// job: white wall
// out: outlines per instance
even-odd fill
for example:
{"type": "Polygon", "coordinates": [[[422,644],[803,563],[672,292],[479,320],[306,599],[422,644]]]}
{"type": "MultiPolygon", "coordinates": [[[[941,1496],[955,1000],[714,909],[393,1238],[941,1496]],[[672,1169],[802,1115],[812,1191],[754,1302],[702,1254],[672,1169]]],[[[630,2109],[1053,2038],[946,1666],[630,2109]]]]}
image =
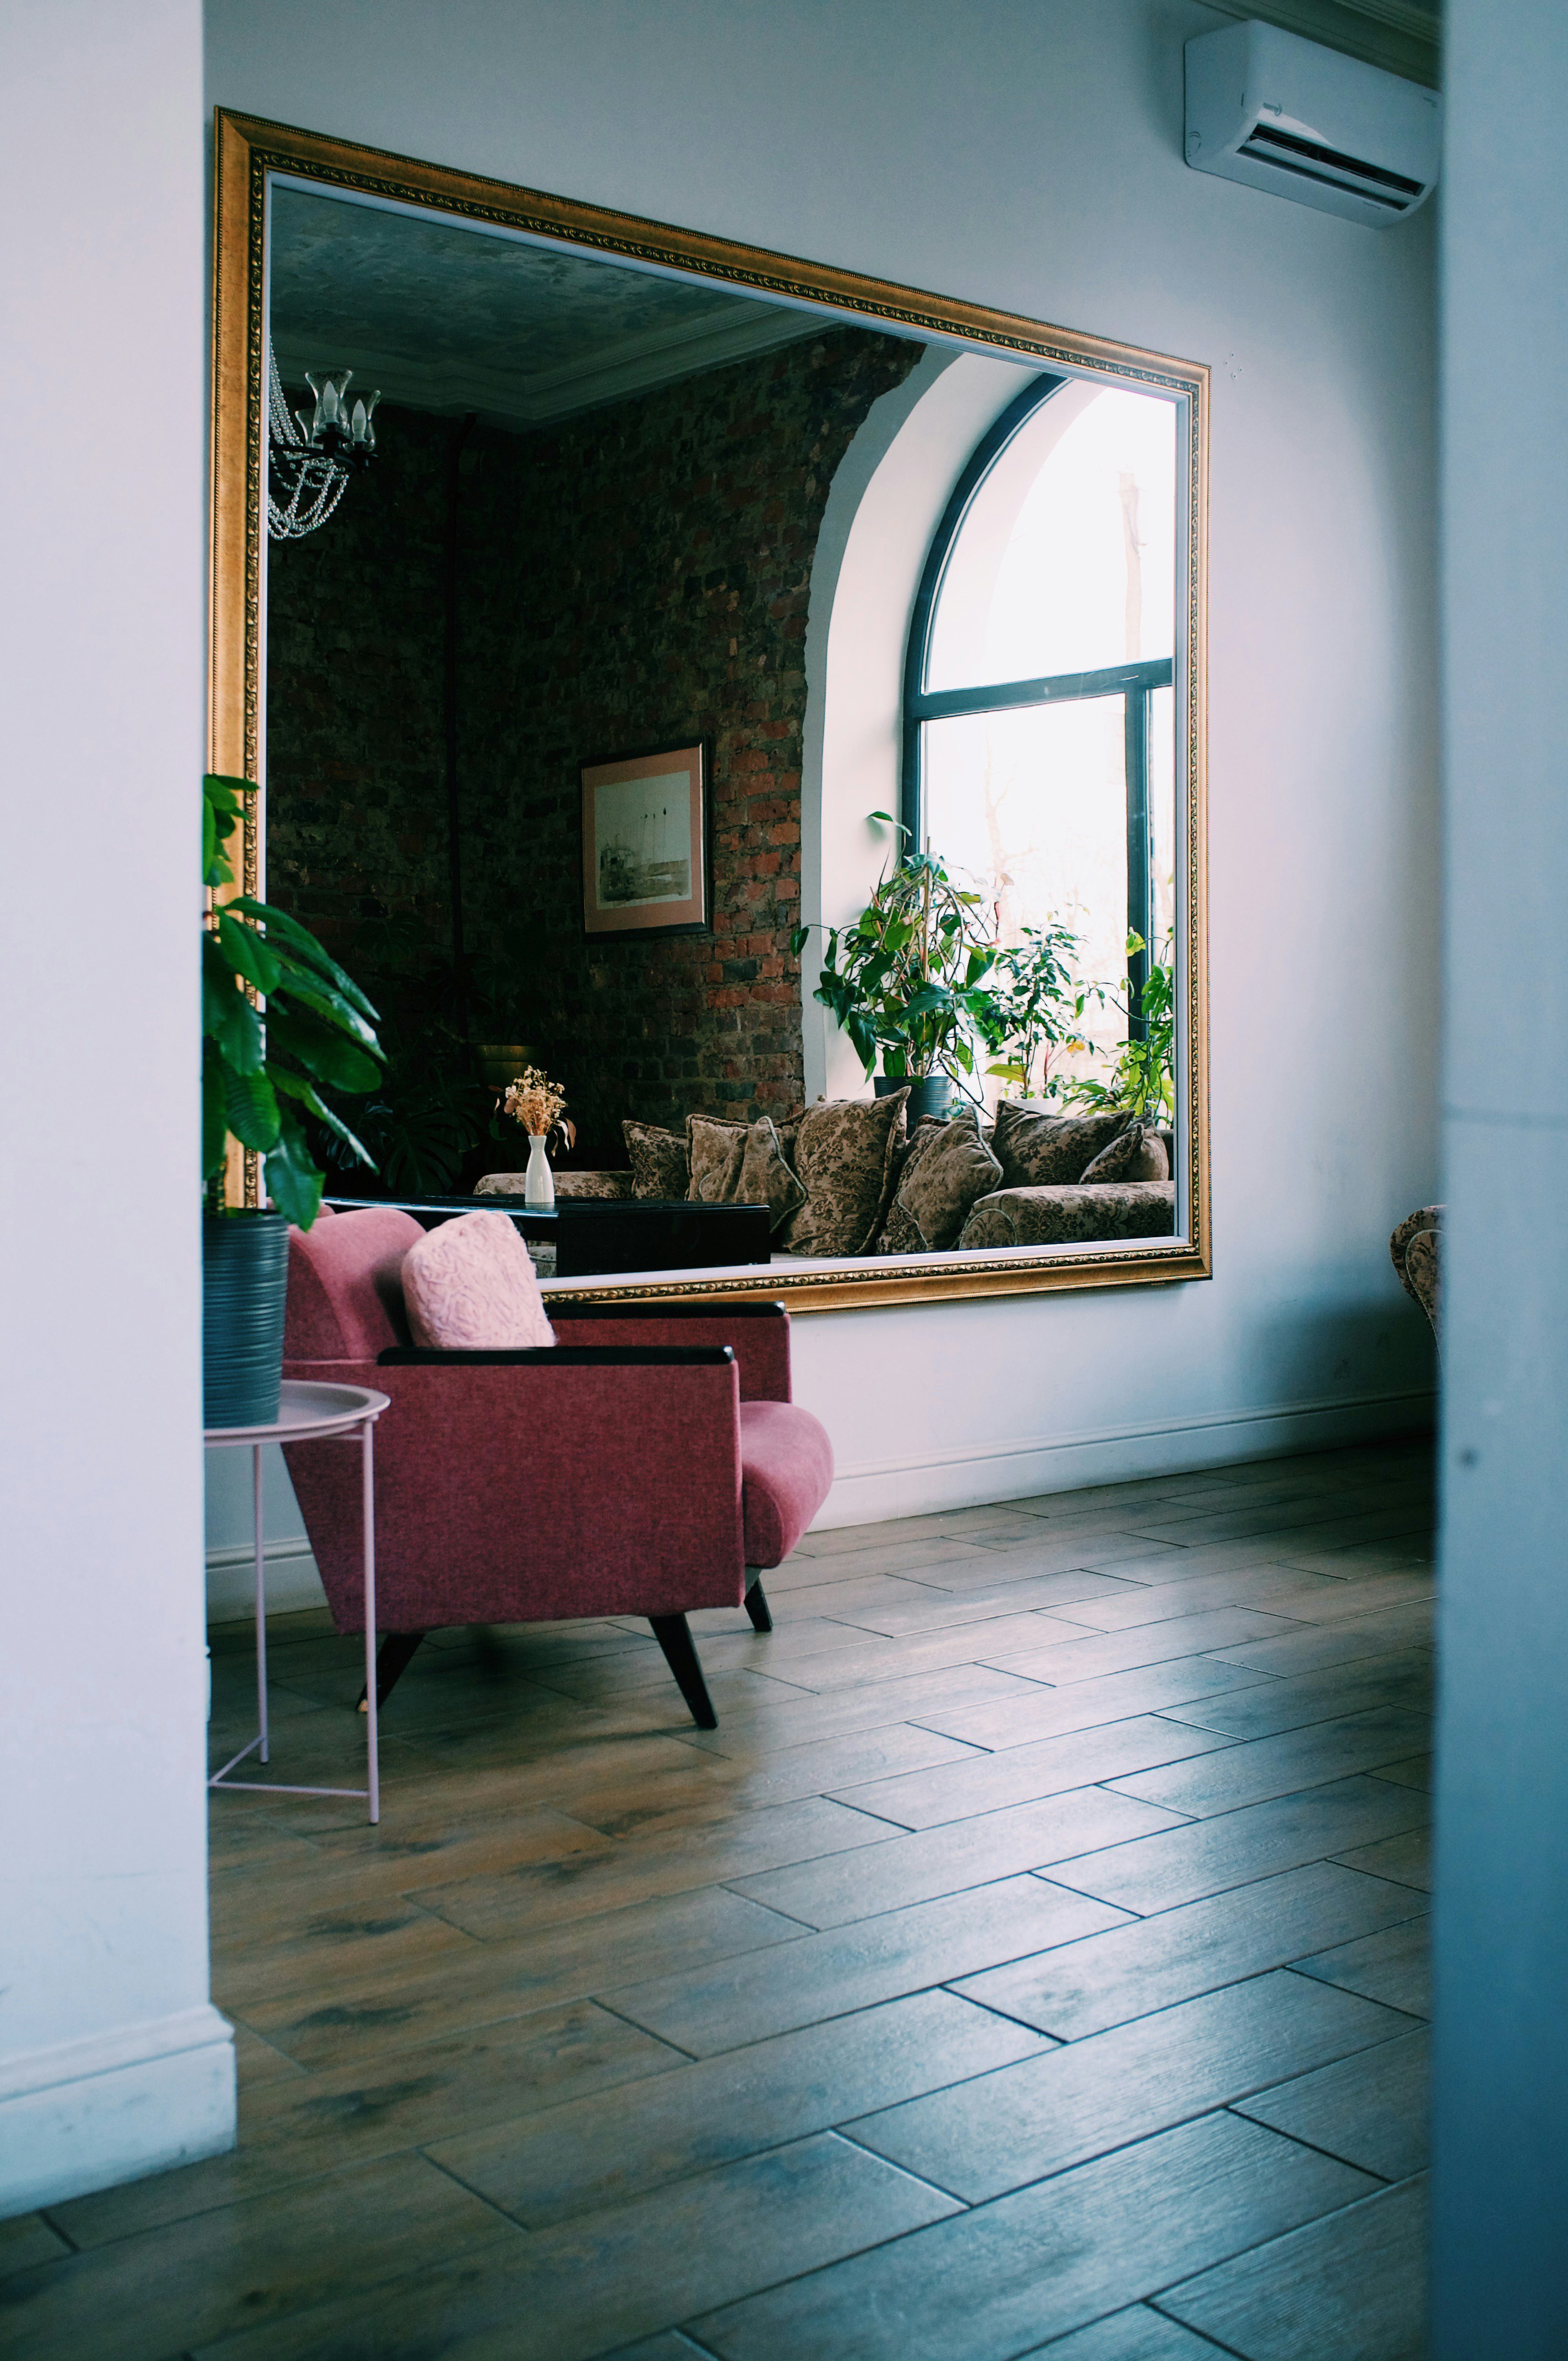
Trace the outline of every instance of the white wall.
{"type": "Polygon", "coordinates": [[[5,1258],[0,1411],[4,1637],[0,1659],[0,2216],[230,2145],[234,2123],[233,2041],[208,2000],[203,1764],[196,890],[203,702],[203,298],[200,13],[194,0],[56,0],[7,12],[0,95],[0,245],[5,351],[1,380],[0,796],[0,1234],[5,1258]]]}
{"type": "Polygon", "coordinates": [[[827,1516],[839,1521],[1373,1433],[1430,1413],[1431,1347],[1387,1260],[1393,1223],[1437,1191],[1431,217],[1376,232],[1187,170],[1181,160],[1181,40],[1221,21],[1189,0],[992,0],[981,11],[933,0],[784,0],[764,10],[708,1],[353,0],[325,11],[302,0],[208,0],[210,101],[946,292],[1213,364],[1211,841],[1215,1279],[1201,1286],[803,1318],[797,1328],[800,1393],[830,1424],[841,1474],[827,1516]]]}
{"type": "Polygon", "coordinates": [[[1435,2349],[1443,2361],[1550,2361],[1563,2352],[1568,2307],[1568,1581],[1564,1581],[1563,1460],[1568,1422],[1568,1247],[1554,1188],[1568,1121],[1568,951],[1562,916],[1568,847],[1563,650],[1568,639],[1568,310],[1562,296],[1568,260],[1568,20],[1558,0],[1455,0],[1449,16],[1449,139],[1443,262],[1446,980],[1443,1637],[1438,1794],[1435,2349]]]}

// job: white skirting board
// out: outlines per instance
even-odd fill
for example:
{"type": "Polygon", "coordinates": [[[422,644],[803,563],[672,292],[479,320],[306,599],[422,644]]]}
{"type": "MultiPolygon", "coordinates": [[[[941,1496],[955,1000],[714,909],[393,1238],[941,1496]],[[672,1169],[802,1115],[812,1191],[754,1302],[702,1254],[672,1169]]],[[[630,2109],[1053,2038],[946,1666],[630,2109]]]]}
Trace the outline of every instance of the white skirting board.
{"type": "MultiPolygon", "coordinates": [[[[326,1600],[309,1543],[303,1534],[270,1537],[265,1543],[265,1574],[268,1613],[271,1615],[326,1607],[326,1600]]],[[[254,1560],[251,1543],[209,1547],[206,1555],[207,1620],[210,1625],[251,1620],[254,1607],[254,1560]]]]}
{"type": "Polygon", "coordinates": [[[214,2007],[203,2005],[170,2016],[0,2061],[0,2220],[229,2150],[236,2144],[236,2107],[233,2030],[214,2007]]]}
{"type": "MultiPolygon", "coordinates": [[[[1206,1414],[1185,1420],[1065,1434],[1003,1439],[940,1456],[842,1465],[815,1526],[826,1529],[1344,1445],[1428,1429],[1434,1422],[1436,1397],[1430,1389],[1206,1414]]],[[[268,1611],[280,1614],[326,1605],[308,1541],[302,1534],[269,1540],[266,1550],[268,1611]]],[[[247,1543],[212,1548],[207,1554],[208,1620],[214,1624],[250,1619],[254,1598],[253,1555],[247,1543]]]]}
{"type": "Polygon", "coordinates": [[[839,1466],[832,1489],[814,1524],[817,1531],[1351,1444],[1432,1426],[1437,1396],[1428,1389],[1205,1414],[1193,1418],[1065,1434],[1001,1439],[943,1455],[839,1466]]]}

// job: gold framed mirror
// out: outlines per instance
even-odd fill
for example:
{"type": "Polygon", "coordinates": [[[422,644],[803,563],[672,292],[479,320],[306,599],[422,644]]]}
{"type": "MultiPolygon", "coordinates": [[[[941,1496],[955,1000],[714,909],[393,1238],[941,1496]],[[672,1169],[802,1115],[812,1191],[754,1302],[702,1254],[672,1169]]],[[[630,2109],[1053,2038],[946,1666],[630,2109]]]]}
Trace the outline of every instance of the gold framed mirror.
{"type": "MultiPolygon", "coordinates": [[[[220,110],[215,119],[210,767],[252,782],[242,864],[247,892],[268,885],[268,468],[275,222],[305,251],[327,203],[432,239],[478,233],[557,275],[634,274],[634,328],[616,366],[576,371],[600,443],[633,347],[640,387],[691,379],[699,347],[711,367],[802,371],[847,356],[792,477],[811,486],[810,597],[773,600],[791,647],[788,738],[801,754],[758,807],[774,847],[718,883],[714,909],[762,894],[767,915],[743,941],[710,940],[692,1005],[705,1010],[739,993],[782,1010],[778,1034],[704,1053],[721,1116],[872,1089],[815,985],[832,986],[831,956],[900,840],[950,869],[990,944],[1025,945],[1066,907],[1090,989],[1062,1057],[1104,1104],[1130,1045],[1149,1039],[1154,972],[1170,996],[1165,1095],[1144,1109],[1166,1145],[1162,1227],[1148,1234],[929,1246],[916,1229],[914,1250],[776,1251],[769,1263],[556,1281],[570,1297],[768,1297],[802,1311],[1201,1279],[1210,1275],[1204,810],[1204,646],[1209,371],[1205,366],[220,110]],[[1102,509],[1118,500],[1115,552],[1104,536],[1092,593],[1059,563],[1078,485],[1092,480],[1102,509]],[[854,700],[878,664],[899,684],[877,724],[883,770],[861,773],[854,700]],[[905,522],[926,502],[902,577],[876,561],[877,503],[905,522]],[[998,811],[1010,795],[1032,815],[998,851],[998,811]],[[876,658],[860,631],[869,580],[877,582],[876,658]],[[1003,577],[1014,585],[1005,629],[996,623],[1003,577]],[[908,469],[924,452],[925,475],[912,504],[908,469]],[[1088,908],[1074,859],[1097,881],[1088,908]],[[1075,783],[1105,777],[1098,802],[1075,783]]],[[[687,734],[627,709],[582,725],[569,772],[687,734]]],[[[406,403],[455,414],[411,376],[376,420],[384,450],[406,403]]],[[[534,372],[532,418],[546,432],[563,414],[562,368],[534,372]]],[[[689,574],[720,657],[732,590],[689,574]]],[[[996,1087],[972,1038],[971,1068],[987,1137],[996,1087]]],[[[995,1058],[1030,1091],[1036,1045],[995,1058]]],[[[648,988],[618,970],[607,992],[622,1005],[648,988]]],[[[715,844],[726,851],[722,729],[715,844]]],[[[711,711],[692,709],[692,741],[715,734],[711,711]]],[[[355,351],[320,350],[318,368],[356,361],[355,351]]]]}

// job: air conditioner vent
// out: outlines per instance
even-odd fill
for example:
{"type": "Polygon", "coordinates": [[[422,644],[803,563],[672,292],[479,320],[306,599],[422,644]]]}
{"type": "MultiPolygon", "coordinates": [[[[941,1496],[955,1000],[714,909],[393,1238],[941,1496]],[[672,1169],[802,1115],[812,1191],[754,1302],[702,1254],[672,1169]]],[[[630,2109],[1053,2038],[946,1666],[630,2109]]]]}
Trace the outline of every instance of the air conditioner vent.
{"type": "Polygon", "coordinates": [[[1319,144],[1260,121],[1255,124],[1237,151],[1260,162],[1334,187],[1346,189],[1398,212],[1407,211],[1426,193],[1420,181],[1319,144]]]}
{"type": "Polygon", "coordinates": [[[1365,225],[1387,226],[1401,221],[1427,200],[1437,182],[1442,108],[1438,94],[1360,60],[1254,19],[1196,37],[1186,44],[1185,159],[1190,167],[1365,225]]]}

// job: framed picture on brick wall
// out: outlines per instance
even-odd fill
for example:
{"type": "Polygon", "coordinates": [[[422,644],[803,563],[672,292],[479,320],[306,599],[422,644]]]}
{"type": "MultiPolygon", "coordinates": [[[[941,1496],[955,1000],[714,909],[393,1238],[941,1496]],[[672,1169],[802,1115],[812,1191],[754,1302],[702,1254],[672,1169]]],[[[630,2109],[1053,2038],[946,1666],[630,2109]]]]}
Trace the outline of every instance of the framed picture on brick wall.
{"type": "Polygon", "coordinates": [[[710,750],[707,740],[586,763],[581,769],[584,928],[588,936],[704,934],[711,929],[710,750]]]}

